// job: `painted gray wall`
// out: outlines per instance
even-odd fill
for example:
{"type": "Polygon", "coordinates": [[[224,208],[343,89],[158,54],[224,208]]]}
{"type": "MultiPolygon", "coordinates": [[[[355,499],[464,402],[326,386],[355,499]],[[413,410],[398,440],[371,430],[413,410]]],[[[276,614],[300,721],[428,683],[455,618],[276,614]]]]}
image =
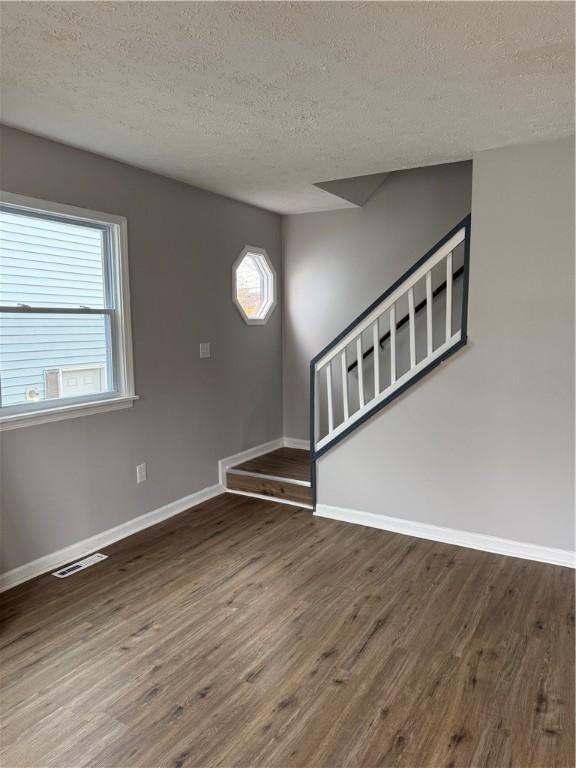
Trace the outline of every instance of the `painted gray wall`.
{"type": "Polygon", "coordinates": [[[284,284],[284,434],[293,437],[308,438],[308,381],[310,360],[407,269],[470,211],[471,201],[472,167],[470,161],[418,169],[391,174],[363,208],[288,216],[283,218],[284,284]]]}
{"type": "MultiPolygon", "coordinates": [[[[574,548],[574,229],[574,140],[481,152],[474,159],[472,206],[472,240],[468,346],[319,461],[319,502],[562,549],[574,548]]],[[[308,248],[323,253],[333,241],[331,230],[317,231],[308,248]]],[[[359,267],[348,267],[348,280],[355,286],[360,278],[369,283],[370,275],[359,267]]],[[[342,274],[336,285],[346,282],[342,274]]]]}
{"type": "Polygon", "coordinates": [[[281,307],[277,307],[266,326],[246,326],[231,299],[231,265],[245,244],[263,246],[280,274],[281,262],[280,216],[91,154],[4,127],[1,136],[1,187],[7,191],[126,216],[128,223],[131,296],[136,390],[142,398],[130,409],[29,427],[2,433],[2,494],[4,570],[8,570],[216,483],[218,459],[282,435],[281,377],[281,307]],[[134,469],[139,462],[148,463],[148,480],[137,487],[134,469]],[[197,347],[202,340],[212,342],[213,359],[200,360],[197,347]]]}

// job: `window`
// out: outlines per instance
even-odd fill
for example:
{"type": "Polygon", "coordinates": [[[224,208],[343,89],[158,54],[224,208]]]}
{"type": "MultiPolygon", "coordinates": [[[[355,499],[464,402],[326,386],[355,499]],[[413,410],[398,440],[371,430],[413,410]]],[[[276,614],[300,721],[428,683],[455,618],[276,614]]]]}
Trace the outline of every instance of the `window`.
{"type": "Polygon", "coordinates": [[[262,324],[266,323],[276,304],[276,277],[274,269],[265,250],[246,246],[233,266],[233,299],[241,315],[248,324],[262,324]]]}
{"type": "Polygon", "coordinates": [[[129,406],[135,399],[133,383],[126,243],[126,222],[123,218],[25,198],[4,193],[0,205],[0,425],[4,429],[129,406]]]}

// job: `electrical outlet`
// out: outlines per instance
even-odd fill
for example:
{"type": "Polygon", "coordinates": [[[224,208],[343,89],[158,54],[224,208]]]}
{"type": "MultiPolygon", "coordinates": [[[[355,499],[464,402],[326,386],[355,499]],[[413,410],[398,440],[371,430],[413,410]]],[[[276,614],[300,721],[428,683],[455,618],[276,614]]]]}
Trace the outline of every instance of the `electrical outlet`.
{"type": "Polygon", "coordinates": [[[147,467],[145,462],[141,464],[137,465],[136,469],[137,479],[137,484],[144,482],[147,478],[147,467]]]}
{"type": "Polygon", "coordinates": [[[201,359],[206,358],[210,358],[211,356],[211,352],[210,343],[206,342],[202,343],[200,343],[200,348],[199,346],[200,354],[201,355],[199,355],[201,359]]]}

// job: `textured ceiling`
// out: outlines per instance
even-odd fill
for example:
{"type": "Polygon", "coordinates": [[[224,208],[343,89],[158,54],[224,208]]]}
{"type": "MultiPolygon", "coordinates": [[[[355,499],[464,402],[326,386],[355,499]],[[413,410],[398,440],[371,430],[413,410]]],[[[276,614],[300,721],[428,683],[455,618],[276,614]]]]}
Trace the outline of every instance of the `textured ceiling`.
{"type": "Polygon", "coordinates": [[[143,2],[3,2],[2,7],[2,119],[6,123],[277,211],[296,212],[343,207],[346,202],[313,185],[318,182],[468,158],[480,149],[558,137],[573,132],[574,6],[569,2],[343,2],[143,2]]]}

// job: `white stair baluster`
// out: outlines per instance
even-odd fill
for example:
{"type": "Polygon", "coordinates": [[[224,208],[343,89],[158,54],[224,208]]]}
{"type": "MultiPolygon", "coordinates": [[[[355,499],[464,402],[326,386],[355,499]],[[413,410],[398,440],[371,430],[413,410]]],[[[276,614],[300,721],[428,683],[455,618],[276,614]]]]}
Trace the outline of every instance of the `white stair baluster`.
{"type": "MultiPolygon", "coordinates": [[[[311,390],[313,397],[310,404],[313,411],[314,450],[316,455],[321,454],[367,417],[389,402],[396,392],[403,390],[428,370],[432,362],[443,360],[463,343],[461,330],[453,331],[453,251],[463,242],[468,247],[468,228],[468,218],[460,227],[407,273],[392,289],[386,292],[381,300],[371,305],[366,311],[315,358],[311,370],[311,390]],[[435,349],[433,269],[446,261],[446,280],[438,291],[446,287],[445,339],[438,340],[435,349]],[[426,323],[426,351],[418,362],[416,342],[416,299],[421,281],[425,281],[426,323]],[[381,345],[380,340],[380,320],[387,312],[389,317],[390,357],[390,379],[383,382],[380,370],[381,345]],[[366,399],[364,384],[364,360],[363,356],[364,334],[370,347],[367,355],[373,351],[374,387],[366,399]],[[408,323],[408,334],[401,334],[402,339],[407,338],[409,345],[409,367],[399,371],[397,327],[408,323]],[[352,357],[358,369],[358,408],[354,395],[350,393],[349,365],[352,357]],[[342,390],[342,415],[338,406],[334,414],[335,398],[340,398],[339,381],[336,394],[333,390],[333,375],[341,376],[342,390]],[[399,317],[396,307],[407,295],[408,315],[399,317]],[[326,369],[327,404],[327,417],[324,410],[323,387],[324,369],[326,369]],[[327,433],[320,438],[320,422],[327,433]],[[350,351],[355,344],[356,356],[350,351]],[[352,395],[354,410],[349,402],[352,395]]],[[[464,277],[466,291],[468,275],[466,270],[464,277]]],[[[467,308],[464,300],[463,311],[467,308]]]]}
{"type": "Polygon", "coordinates": [[[413,287],[411,287],[408,292],[409,318],[409,335],[410,357],[410,368],[414,368],[416,364],[415,332],[415,318],[414,295],[413,287]]]}
{"type": "Polygon", "coordinates": [[[377,397],[380,391],[379,350],[380,350],[379,329],[378,319],[373,325],[373,345],[374,383],[374,397],[377,397]]]}
{"type": "Polygon", "coordinates": [[[328,418],[328,428],[330,434],[333,431],[334,427],[333,409],[332,386],[331,363],[329,363],[326,367],[327,400],[328,418]]]}
{"type": "Polygon", "coordinates": [[[363,365],[362,346],[362,335],[357,337],[356,343],[357,355],[358,381],[359,403],[361,409],[365,403],[364,396],[363,365]]]}
{"type": "Polygon", "coordinates": [[[345,422],[349,417],[348,387],[348,375],[347,360],[346,349],[343,350],[341,357],[342,385],[343,399],[343,412],[345,422]]]}
{"type": "Polygon", "coordinates": [[[390,309],[390,354],[391,376],[391,383],[396,382],[396,311],[394,303],[390,309]]]}
{"type": "Polygon", "coordinates": [[[433,351],[433,316],[432,311],[433,307],[432,304],[433,300],[432,289],[432,274],[430,270],[426,275],[426,293],[427,315],[427,356],[431,355],[433,351]]]}
{"type": "Polygon", "coordinates": [[[313,399],[311,399],[311,405],[313,408],[313,420],[312,427],[314,435],[314,445],[312,446],[315,450],[316,445],[321,438],[320,431],[321,433],[321,406],[320,383],[320,373],[317,368],[314,373],[313,399]]]}
{"type": "Polygon", "coordinates": [[[449,253],[446,259],[446,342],[452,337],[452,253],[449,253]]]}

